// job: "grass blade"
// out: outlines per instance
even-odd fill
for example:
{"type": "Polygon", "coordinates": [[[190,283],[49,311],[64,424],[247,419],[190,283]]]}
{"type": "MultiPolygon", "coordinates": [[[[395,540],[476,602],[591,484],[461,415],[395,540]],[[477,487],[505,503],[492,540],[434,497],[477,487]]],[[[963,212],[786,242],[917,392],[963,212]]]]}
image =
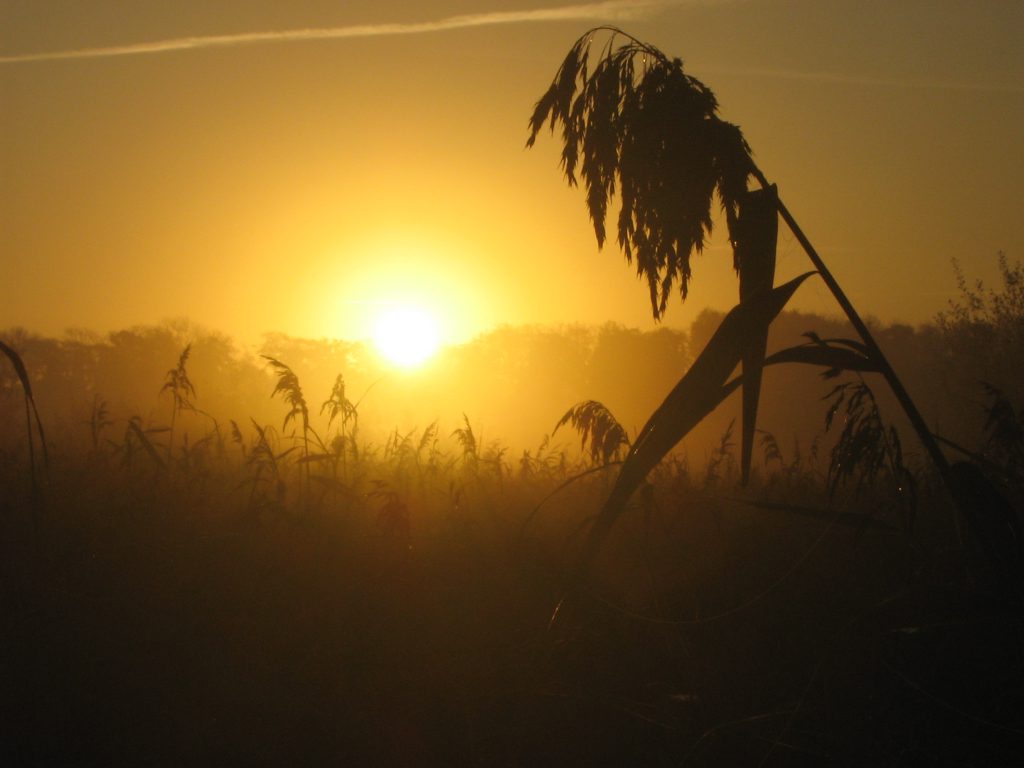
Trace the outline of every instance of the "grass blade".
{"type": "Polygon", "coordinates": [[[591,531],[575,574],[577,579],[585,575],[590,562],[631,496],[650,472],[687,433],[718,405],[742,379],[735,379],[731,388],[725,387],[726,379],[739,364],[752,339],[756,339],[784,307],[797,288],[812,272],[808,272],[777,288],[759,294],[733,308],[726,316],[707,345],[687,372],[644,426],[624,462],[618,478],[591,531]]]}
{"type": "MultiPolygon", "coordinates": [[[[165,469],[165,463],[158,453],[155,447],[148,437],[147,432],[152,432],[157,430],[143,430],[140,425],[138,417],[133,417],[128,424],[130,429],[144,449],[147,454],[160,469],[165,469]]],[[[158,431],[168,431],[165,428],[158,431]]]]}
{"type": "Polygon", "coordinates": [[[32,392],[30,380],[26,366],[18,353],[4,342],[0,340],[0,349],[10,360],[16,372],[23,389],[26,406],[26,426],[29,445],[31,479],[34,496],[38,491],[35,464],[34,442],[32,428],[32,419],[29,414],[30,409],[39,436],[45,471],[49,473],[48,451],[44,431],[32,392]]]}

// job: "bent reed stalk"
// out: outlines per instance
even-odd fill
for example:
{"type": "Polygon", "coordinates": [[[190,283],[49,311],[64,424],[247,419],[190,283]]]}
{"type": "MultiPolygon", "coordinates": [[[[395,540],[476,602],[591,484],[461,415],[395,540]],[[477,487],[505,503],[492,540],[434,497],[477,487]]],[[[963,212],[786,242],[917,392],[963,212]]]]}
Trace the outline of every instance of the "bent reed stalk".
{"type": "MultiPolygon", "coordinates": [[[[744,272],[756,265],[742,263],[740,202],[751,193],[747,182],[754,177],[793,233],[864,344],[865,350],[885,379],[923,445],[960,513],[969,518],[973,512],[950,472],[950,466],[912,398],[853,305],[753,158],[751,149],[738,126],[720,118],[715,94],[701,81],[684,72],[683,63],[611,25],[592,28],[577,39],[529,118],[529,148],[545,125],[562,127],[561,167],[569,186],[584,185],[587,205],[599,247],[605,243],[609,204],[617,194],[621,208],[617,218],[617,241],[627,260],[648,283],[654,319],[661,319],[672,287],[677,286],[682,300],[687,299],[691,253],[700,252],[712,227],[711,208],[715,196],[721,204],[741,283],[742,302],[744,272]],[[593,63],[591,43],[598,32],[610,35],[593,63]]],[[[764,360],[751,354],[751,378],[754,387],[764,360]]],[[[959,518],[955,519],[958,540],[963,543],[959,518]]],[[[744,425],[744,432],[752,435],[753,424],[744,425]]],[[[749,453],[749,438],[743,448],[749,453]]]]}

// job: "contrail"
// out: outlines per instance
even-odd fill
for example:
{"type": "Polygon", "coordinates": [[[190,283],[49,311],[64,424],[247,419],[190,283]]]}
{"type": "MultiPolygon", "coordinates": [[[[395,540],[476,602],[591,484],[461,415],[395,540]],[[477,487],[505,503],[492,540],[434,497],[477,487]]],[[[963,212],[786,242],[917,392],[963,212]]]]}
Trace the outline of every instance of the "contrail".
{"type": "MultiPolygon", "coordinates": [[[[458,15],[434,21],[372,24],[189,37],[114,46],[0,56],[0,64],[10,64],[154,54],[169,52],[269,43],[412,35],[488,26],[580,20],[590,20],[614,22],[641,19],[667,7],[727,4],[738,0],[605,0],[601,1],[522,11],[504,11],[458,15]]],[[[1024,92],[1024,85],[1010,84],[891,79],[831,73],[757,68],[743,69],[714,67],[705,70],[712,73],[772,79],[814,82],[826,84],[1020,94],[1024,92]]]]}
{"type": "Polygon", "coordinates": [[[644,17],[660,8],[673,5],[698,4],[701,0],[605,0],[606,1],[530,10],[493,12],[461,15],[425,22],[369,24],[324,28],[317,28],[189,37],[115,46],[0,56],[0,64],[8,64],[139,55],[264,43],[327,40],[420,34],[484,26],[578,20],[624,21],[644,17]]]}

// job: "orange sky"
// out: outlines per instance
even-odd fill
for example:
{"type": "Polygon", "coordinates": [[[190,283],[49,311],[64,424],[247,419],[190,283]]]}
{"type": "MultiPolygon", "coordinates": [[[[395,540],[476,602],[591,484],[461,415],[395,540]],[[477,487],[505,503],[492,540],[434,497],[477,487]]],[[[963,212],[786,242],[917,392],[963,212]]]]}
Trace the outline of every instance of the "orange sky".
{"type": "MultiPolygon", "coordinates": [[[[181,317],[252,342],[267,330],[306,336],[366,337],[375,307],[410,300],[438,311],[446,337],[460,340],[499,323],[608,322],[652,328],[647,292],[615,249],[597,252],[580,191],[566,188],[557,165],[559,145],[549,137],[525,151],[527,117],[577,35],[609,20],[683,61],[718,94],[723,117],[742,126],[762,167],[862,311],[885,320],[926,321],[954,294],[953,257],[973,276],[992,278],[997,250],[1019,260],[1024,252],[1024,45],[1024,3],[1007,1],[845,2],[742,0],[621,3],[530,17],[529,11],[567,7],[556,0],[408,3],[242,0],[211,2],[0,0],[0,323],[55,335],[74,327],[101,331],[181,317]],[[236,35],[334,29],[329,39],[234,42],[236,35]],[[218,45],[157,52],[120,47],[218,35],[218,45]],[[476,16],[435,30],[429,24],[468,14],[476,16]],[[38,57],[85,50],[98,54],[38,57]]],[[[736,298],[723,233],[717,230],[708,250],[695,260],[690,300],[671,304],[665,323],[684,326],[704,305],[724,308],[736,298]]],[[[783,230],[779,245],[780,278],[806,269],[796,242],[783,230]]],[[[796,307],[833,312],[821,283],[802,288],[796,307]]]]}

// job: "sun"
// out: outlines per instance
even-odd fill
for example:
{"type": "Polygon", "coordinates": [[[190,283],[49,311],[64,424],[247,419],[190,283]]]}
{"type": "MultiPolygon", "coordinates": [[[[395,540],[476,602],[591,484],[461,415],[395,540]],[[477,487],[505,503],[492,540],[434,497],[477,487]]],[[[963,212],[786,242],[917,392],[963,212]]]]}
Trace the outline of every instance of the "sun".
{"type": "Polygon", "coordinates": [[[381,355],[396,365],[403,367],[414,367],[426,361],[436,352],[439,345],[439,334],[437,320],[433,314],[421,308],[410,306],[399,306],[386,308],[378,316],[375,323],[373,338],[374,343],[381,355]]]}

